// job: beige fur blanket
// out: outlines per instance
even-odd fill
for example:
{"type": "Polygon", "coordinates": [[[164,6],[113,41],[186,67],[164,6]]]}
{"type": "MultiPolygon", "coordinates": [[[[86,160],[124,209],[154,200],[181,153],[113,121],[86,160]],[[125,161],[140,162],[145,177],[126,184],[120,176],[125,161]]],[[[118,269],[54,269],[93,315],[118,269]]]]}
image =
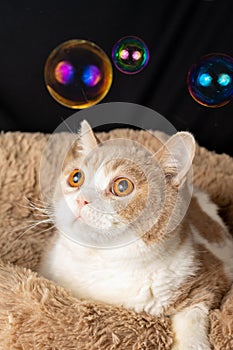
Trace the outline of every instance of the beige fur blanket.
{"type": "MultiPolygon", "coordinates": [[[[38,276],[36,272],[42,251],[46,243],[55,232],[46,224],[27,230],[28,222],[38,220],[38,213],[25,201],[25,197],[39,204],[40,194],[40,167],[41,155],[50,136],[38,133],[15,133],[0,134],[0,294],[0,349],[9,350],[30,350],[34,349],[57,350],[67,350],[128,349],[141,350],[170,349],[173,339],[169,319],[165,317],[155,318],[145,313],[137,314],[131,311],[107,305],[99,304],[73,298],[69,292],[49,281],[38,276]]],[[[220,207],[220,213],[233,234],[233,159],[226,155],[219,155],[198,146],[194,163],[194,184],[210,193],[211,197],[220,207]]],[[[228,350],[233,349],[233,287],[223,300],[219,308],[210,312],[210,328],[209,337],[214,349],[228,350]]],[[[50,183],[61,150],[69,138],[65,133],[56,136],[50,144],[43,166],[44,177],[41,185],[46,193],[46,183],[50,183]]],[[[155,151],[158,146],[157,142],[151,142],[143,132],[124,129],[117,129],[107,133],[99,133],[98,137],[102,140],[112,137],[126,137],[143,142],[145,146],[155,151]]]]}

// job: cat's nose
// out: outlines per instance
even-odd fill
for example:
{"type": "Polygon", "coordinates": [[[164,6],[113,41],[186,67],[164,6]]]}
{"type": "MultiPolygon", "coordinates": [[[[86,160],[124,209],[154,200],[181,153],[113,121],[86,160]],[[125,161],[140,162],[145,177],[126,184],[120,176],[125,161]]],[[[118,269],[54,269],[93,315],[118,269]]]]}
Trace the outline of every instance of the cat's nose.
{"type": "Polygon", "coordinates": [[[86,201],[83,197],[79,196],[77,199],[78,204],[80,208],[81,208],[90,202],[86,201]]]}

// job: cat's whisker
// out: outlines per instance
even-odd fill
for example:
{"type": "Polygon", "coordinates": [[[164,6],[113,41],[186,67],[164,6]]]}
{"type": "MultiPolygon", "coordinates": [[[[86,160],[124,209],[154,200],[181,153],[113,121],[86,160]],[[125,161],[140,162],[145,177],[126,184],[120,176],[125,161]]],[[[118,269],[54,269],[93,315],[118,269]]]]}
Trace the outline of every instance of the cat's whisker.
{"type": "Polygon", "coordinates": [[[41,200],[38,198],[33,200],[33,201],[29,199],[25,196],[23,197],[26,202],[31,206],[36,206],[37,208],[39,203],[41,209],[42,208],[52,207],[51,203],[47,202],[43,201],[45,200],[41,200]]]}
{"type": "Polygon", "coordinates": [[[48,210],[44,208],[40,208],[35,206],[29,205],[31,206],[26,206],[19,203],[15,204],[17,205],[24,208],[31,210],[34,209],[40,212],[40,213],[45,214],[49,211],[48,210]]]}
{"type": "Polygon", "coordinates": [[[29,207],[30,209],[34,209],[42,213],[46,213],[49,212],[49,208],[43,207],[39,207],[33,204],[32,203],[29,207]]]}
{"type": "Polygon", "coordinates": [[[18,226],[14,228],[15,229],[11,231],[12,233],[20,230],[26,229],[30,227],[36,223],[41,222],[41,219],[40,221],[34,220],[29,220],[31,221],[27,221],[23,222],[27,225],[18,226]]]}
{"type": "Polygon", "coordinates": [[[52,204],[46,203],[43,201],[37,200],[38,203],[37,204],[35,200],[34,202],[30,200],[26,197],[24,197],[24,200],[26,200],[29,206],[18,203],[16,204],[18,205],[25,208],[30,210],[34,209],[36,212],[40,212],[35,214],[45,216],[54,216],[55,209],[54,208],[52,204]],[[37,205],[39,204],[40,206],[37,205]]]}
{"type": "MultiPolygon", "coordinates": [[[[17,236],[16,240],[19,239],[28,232],[33,229],[42,224],[47,224],[52,223],[53,225],[48,228],[45,229],[48,230],[52,228],[53,227],[55,227],[54,221],[50,220],[52,219],[48,219],[46,220],[42,220],[34,223],[34,224],[24,227],[25,228],[27,229],[24,232],[20,233],[18,237],[17,236]]],[[[19,231],[22,228],[18,228],[19,231]]],[[[46,231],[44,230],[39,233],[46,231]]]]}
{"type": "Polygon", "coordinates": [[[38,212],[40,213],[35,212],[34,215],[36,218],[39,217],[44,217],[45,218],[49,216],[53,216],[53,214],[51,213],[46,214],[48,213],[42,213],[38,212]]]}
{"type": "Polygon", "coordinates": [[[28,198],[25,196],[24,195],[23,199],[30,204],[35,204],[37,203],[42,204],[43,208],[45,205],[47,206],[51,205],[47,202],[45,202],[45,201],[38,198],[33,200],[33,201],[28,198]]]}
{"type": "Polygon", "coordinates": [[[51,218],[46,218],[48,219],[38,220],[27,220],[26,223],[31,224],[29,223],[34,224],[39,223],[44,224],[42,223],[47,223],[51,222],[51,223],[55,221],[51,218]]]}
{"type": "Polygon", "coordinates": [[[54,222],[50,219],[46,219],[44,220],[36,221],[32,221],[31,220],[32,224],[27,226],[28,227],[34,228],[35,227],[42,224],[52,223],[54,222]]]}
{"type": "Polygon", "coordinates": [[[55,223],[54,225],[50,226],[51,227],[44,229],[46,230],[40,231],[40,235],[41,234],[50,230],[56,227],[55,223]]]}

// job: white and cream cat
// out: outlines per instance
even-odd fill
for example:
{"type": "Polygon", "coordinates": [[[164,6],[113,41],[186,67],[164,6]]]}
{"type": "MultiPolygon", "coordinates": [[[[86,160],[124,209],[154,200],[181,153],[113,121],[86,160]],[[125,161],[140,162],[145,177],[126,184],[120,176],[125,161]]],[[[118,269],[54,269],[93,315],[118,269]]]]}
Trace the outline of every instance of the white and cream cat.
{"type": "Polygon", "coordinates": [[[229,288],[233,280],[233,240],[217,212],[217,208],[205,193],[195,190],[192,195],[187,179],[195,152],[195,142],[191,133],[181,132],[174,135],[153,155],[138,143],[120,139],[113,142],[100,142],[87,122],[83,121],[81,125],[80,137],[65,162],[60,184],[55,195],[55,223],[60,234],[44,254],[40,270],[41,274],[65,287],[78,297],[122,306],[139,312],[144,311],[153,315],[167,314],[171,317],[175,338],[173,349],[186,350],[211,350],[208,338],[208,311],[218,305],[222,296],[229,288]],[[87,243],[80,245],[74,241],[87,243]]]}

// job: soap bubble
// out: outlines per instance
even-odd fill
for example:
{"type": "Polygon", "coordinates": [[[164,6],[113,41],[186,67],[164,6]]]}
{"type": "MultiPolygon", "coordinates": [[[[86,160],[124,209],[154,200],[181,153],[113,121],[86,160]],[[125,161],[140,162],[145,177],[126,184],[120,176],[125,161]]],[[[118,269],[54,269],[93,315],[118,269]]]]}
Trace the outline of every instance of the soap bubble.
{"type": "Polygon", "coordinates": [[[233,58],[227,55],[218,53],[216,54],[210,54],[205,56],[201,58],[199,62],[193,65],[189,70],[187,79],[188,89],[191,95],[195,101],[202,105],[210,107],[219,107],[225,105],[230,102],[233,97],[233,58]]]}
{"type": "Polygon", "coordinates": [[[102,49],[92,42],[77,39],[64,42],[53,50],[47,59],[45,66],[45,80],[46,86],[49,92],[54,99],[61,104],[69,108],[80,109],[86,108],[96,104],[104,98],[110,89],[112,82],[112,66],[108,57],[102,49]]]}
{"type": "Polygon", "coordinates": [[[146,45],[140,38],[133,36],[128,36],[120,39],[114,46],[112,52],[112,58],[115,65],[117,69],[126,74],[135,74],[139,72],[144,69],[147,64],[149,60],[149,51],[146,45]]]}

